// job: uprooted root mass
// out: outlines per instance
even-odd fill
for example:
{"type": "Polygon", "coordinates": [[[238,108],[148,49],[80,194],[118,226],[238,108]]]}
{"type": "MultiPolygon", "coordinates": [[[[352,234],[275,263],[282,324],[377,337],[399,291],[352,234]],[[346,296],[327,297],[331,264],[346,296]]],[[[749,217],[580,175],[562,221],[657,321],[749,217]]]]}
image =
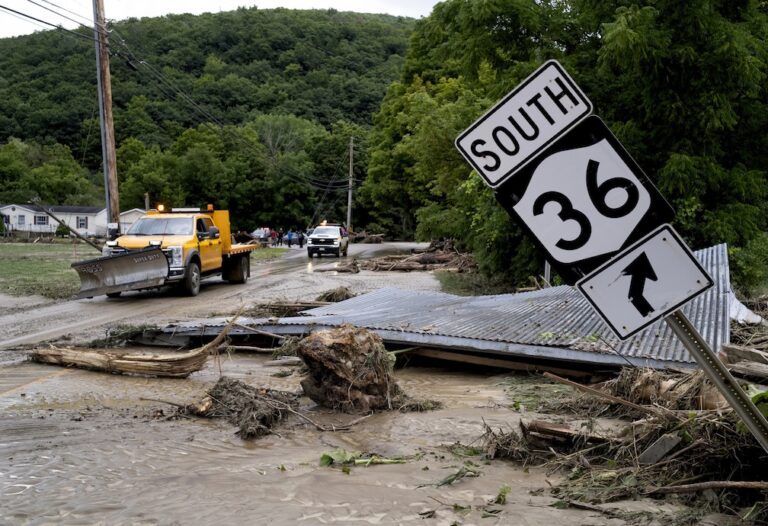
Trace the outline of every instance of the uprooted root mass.
{"type": "Polygon", "coordinates": [[[380,337],[368,330],[346,325],[336,329],[316,332],[301,341],[297,353],[307,366],[308,372],[301,384],[306,395],[319,405],[347,412],[397,409],[405,411],[429,410],[438,408],[442,404],[432,401],[418,401],[409,398],[396,383],[392,373],[395,359],[393,355],[387,352],[380,337]]]}

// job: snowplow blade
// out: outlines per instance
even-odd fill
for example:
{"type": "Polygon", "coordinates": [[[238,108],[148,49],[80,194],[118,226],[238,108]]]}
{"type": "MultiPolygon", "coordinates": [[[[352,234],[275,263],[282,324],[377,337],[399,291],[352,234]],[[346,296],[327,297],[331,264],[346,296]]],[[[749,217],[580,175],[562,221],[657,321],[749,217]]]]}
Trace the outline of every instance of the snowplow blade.
{"type": "Polygon", "coordinates": [[[76,298],[84,298],[130,290],[134,290],[157,287],[163,285],[168,276],[169,266],[166,256],[158,246],[121,254],[93,259],[74,263],[70,266],[78,272],[81,282],[81,288],[76,298]]]}

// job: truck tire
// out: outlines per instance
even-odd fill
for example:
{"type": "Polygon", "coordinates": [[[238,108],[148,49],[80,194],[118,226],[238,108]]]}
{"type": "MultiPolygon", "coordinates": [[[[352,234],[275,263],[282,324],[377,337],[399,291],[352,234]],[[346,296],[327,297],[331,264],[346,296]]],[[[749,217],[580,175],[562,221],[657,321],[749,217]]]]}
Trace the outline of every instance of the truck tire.
{"type": "Polygon", "coordinates": [[[200,266],[196,261],[191,261],[188,266],[183,283],[183,289],[186,294],[190,296],[196,296],[199,294],[201,277],[200,266]]]}
{"type": "Polygon", "coordinates": [[[115,292],[108,293],[105,295],[109,298],[117,298],[121,296],[121,291],[119,291],[115,292]]]}
{"type": "Polygon", "coordinates": [[[249,271],[249,258],[245,256],[241,256],[236,258],[236,259],[233,263],[232,273],[230,274],[229,283],[241,284],[246,283],[248,277],[249,271]]]}
{"type": "Polygon", "coordinates": [[[348,245],[344,248],[343,255],[345,258],[348,254],[348,245]]]}

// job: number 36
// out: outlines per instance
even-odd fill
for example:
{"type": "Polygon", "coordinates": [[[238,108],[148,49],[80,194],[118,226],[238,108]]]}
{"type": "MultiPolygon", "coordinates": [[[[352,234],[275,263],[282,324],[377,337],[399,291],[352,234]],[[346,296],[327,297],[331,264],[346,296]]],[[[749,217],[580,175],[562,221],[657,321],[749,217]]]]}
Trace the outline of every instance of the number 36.
{"type": "MultiPolygon", "coordinates": [[[[609,179],[598,185],[597,174],[599,162],[590,159],[586,171],[586,179],[588,194],[593,204],[600,214],[611,219],[623,217],[632,212],[639,202],[639,190],[632,181],[617,177],[609,179]],[[620,205],[612,208],[606,201],[608,193],[615,189],[623,189],[626,193],[626,200],[620,205]]],[[[537,216],[543,213],[545,205],[552,201],[561,206],[557,216],[564,222],[573,219],[579,226],[579,234],[573,239],[561,239],[556,243],[557,247],[563,250],[576,250],[584,246],[590,239],[592,232],[592,226],[587,216],[580,211],[575,209],[566,195],[555,191],[549,191],[541,194],[535,201],[533,207],[533,214],[537,216]]]]}

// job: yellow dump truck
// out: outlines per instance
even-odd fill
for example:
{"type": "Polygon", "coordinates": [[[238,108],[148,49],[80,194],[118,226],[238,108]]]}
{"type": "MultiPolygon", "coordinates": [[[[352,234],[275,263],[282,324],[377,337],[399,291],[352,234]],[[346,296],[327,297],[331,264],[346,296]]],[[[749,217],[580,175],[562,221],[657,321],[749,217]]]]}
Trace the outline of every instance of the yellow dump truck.
{"type": "Polygon", "coordinates": [[[109,297],[118,297],[123,291],[148,289],[177,284],[187,295],[196,296],[199,292],[201,278],[219,274],[226,280],[233,283],[245,283],[250,275],[250,254],[258,245],[233,243],[230,229],[229,212],[225,210],[214,210],[210,205],[204,210],[188,208],[174,209],[167,212],[161,209],[149,211],[132,225],[127,233],[107,243],[100,258],[73,263],[72,267],[78,272],[81,282],[81,288],[77,298],[91,297],[105,294],[109,297]]]}

